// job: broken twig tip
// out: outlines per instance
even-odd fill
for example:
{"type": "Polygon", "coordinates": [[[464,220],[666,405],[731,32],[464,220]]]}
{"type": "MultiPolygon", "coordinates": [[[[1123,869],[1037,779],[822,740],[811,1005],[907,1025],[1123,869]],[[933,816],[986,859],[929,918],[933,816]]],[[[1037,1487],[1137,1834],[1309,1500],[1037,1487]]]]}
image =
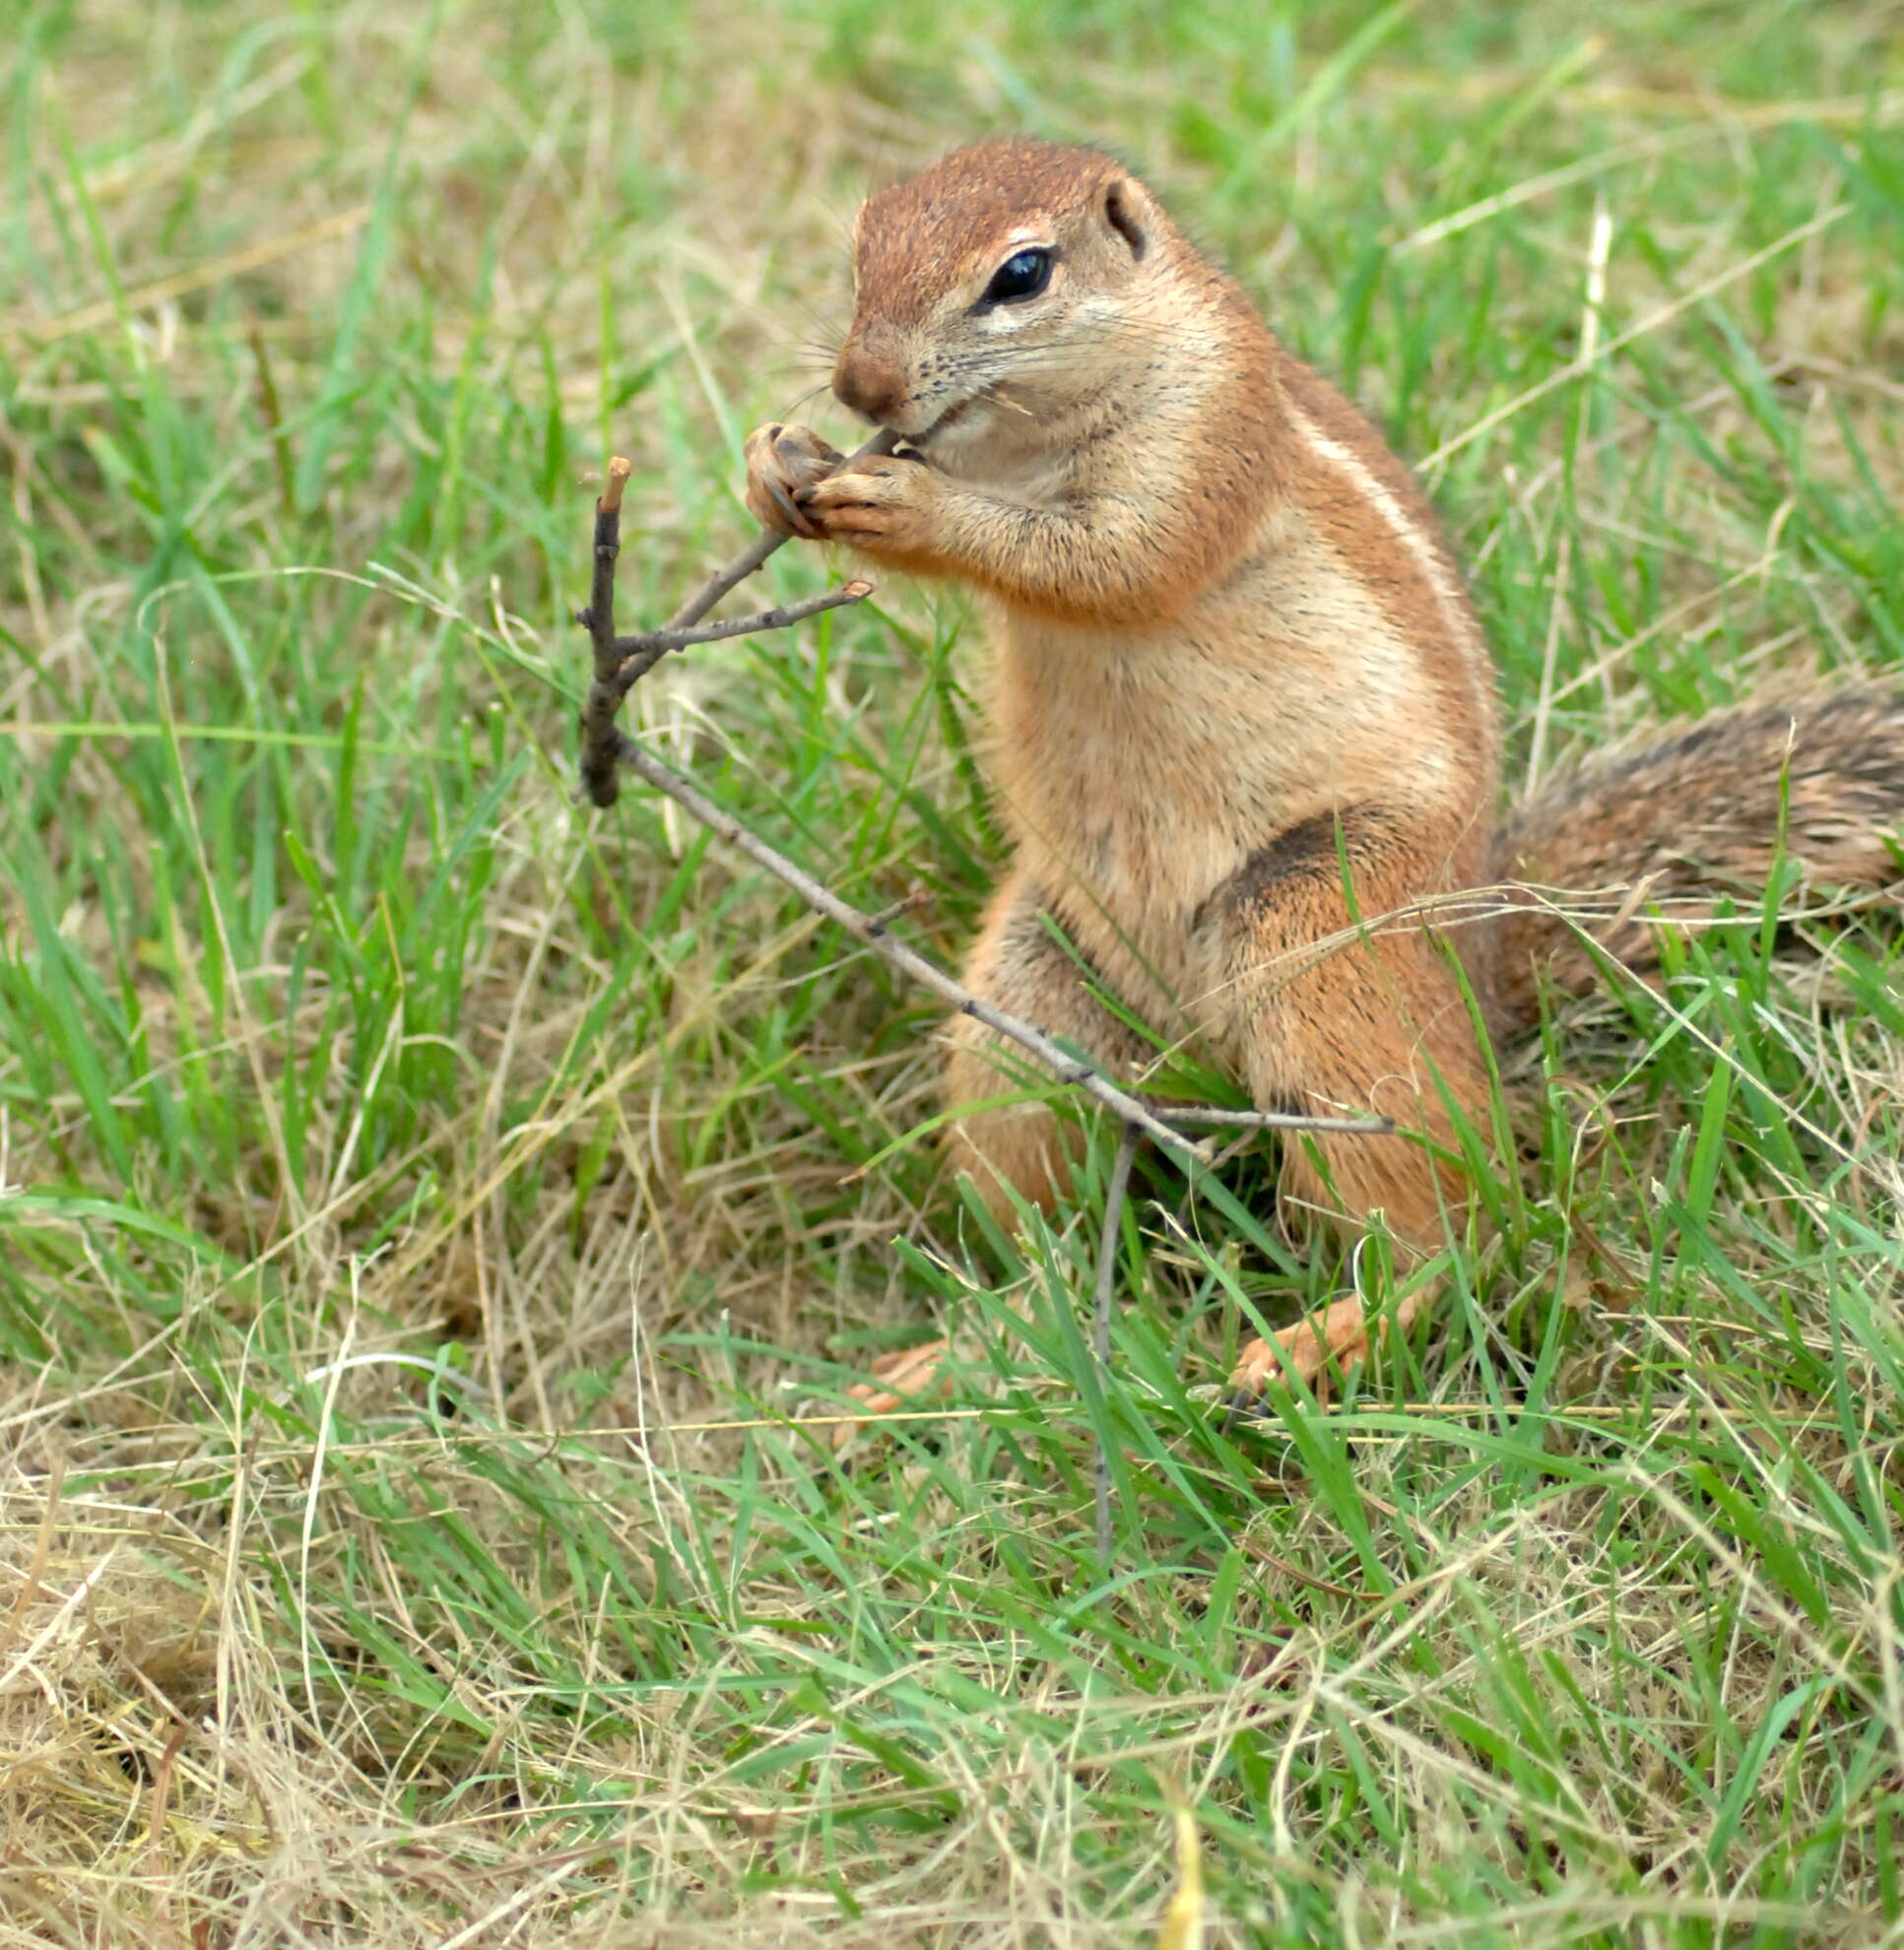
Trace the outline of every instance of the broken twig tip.
{"type": "Polygon", "coordinates": [[[862,600],[874,591],[875,584],[870,581],[862,579],[856,579],[844,584],[841,593],[847,600],[855,602],[862,600]]]}
{"type": "Polygon", "coordinates": [[[608,462],[607,485],[597,503],[602,512],[612,513],[620,511],[624,486],[631,474],[631,463],[624,457],[616,456],[608,462]]]}

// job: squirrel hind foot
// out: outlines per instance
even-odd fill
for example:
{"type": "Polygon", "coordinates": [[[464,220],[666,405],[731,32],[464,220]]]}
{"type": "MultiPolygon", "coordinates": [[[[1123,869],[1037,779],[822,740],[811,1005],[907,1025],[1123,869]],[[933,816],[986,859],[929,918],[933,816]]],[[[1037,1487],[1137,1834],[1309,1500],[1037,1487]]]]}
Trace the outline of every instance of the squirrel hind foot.
{"type": "Polygon", "coordinates": [[[1303,1318],[1269,1338],[1255,1338],[1242,1349],[1229,1380],[1231,1415],[1254,1405],[1272,1377],[1298,1376],[1320,1402],[1326,1402],[1332,1379],[1369,1356],[1371,1335],[1379,1342],[1391,1321],[1397,1332],[1406,1333],[1414,1319],[1433,1299],[1433,1288],[1419,1287],[1401,1296],[1389,1313],[1371,1323],[1360,1295],[1351,1293],[1336,1300],[1316,1314],[1303,1318]]]}
{"type": "Polygon", "coordinates": [[[831,1438],[834,1451],[843,1450],[869,1421],[926,1402],[946,1399],[952,1394],[956,1378],[949,1339],[941,1337],[915,1346],[887,1351],[870,1363],[870,1380],[852,1385],[846,1394],[856,1410],[854,1418],[837,1426],[831,1438]]]}

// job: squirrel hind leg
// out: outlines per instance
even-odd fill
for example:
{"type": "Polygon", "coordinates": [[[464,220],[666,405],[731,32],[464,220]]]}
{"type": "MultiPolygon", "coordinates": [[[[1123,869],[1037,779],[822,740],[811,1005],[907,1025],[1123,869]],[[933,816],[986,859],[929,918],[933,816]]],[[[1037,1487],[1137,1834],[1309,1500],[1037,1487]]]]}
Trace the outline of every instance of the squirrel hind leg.
{"type": "MultiPolygon", "coordinates": [[[[1452,974],[1423,937],[1403,937],[1373,949],[1351,949],[1285,985],[1260,1011],[1246,1055],[1257,1103],[1296,1103],[1320,1114],[1375,1113],[1394,1117],[1399,1131],[1383,1136],[1291,1135],[1285,1143],[1279,1198],[1286,1218],[1312,1214],[1351,1242],[1378,1212],[1403,1265],[1437,1251],[1446,1237],[1450,1213],[1466,1209],[1469,1190],[1464,1173],[1419,1141],[1423,1136],[1440,1151],[1457,1150],[1451,1105],[1484,1128],[1485,1077],[1466,1008],[1452,974]],[[1355,997],[1345,1021],[1343,999],[1355,997]]],[[[1259,1395],[1271,1374],[1295,1374],[1325,1398],[1332,1378],[1368,1355],[1371,1335],[1360,1297],[1351,1292],[1275,1335],[1244,1346],[1229,1384],[1236,1397],[1259,1395]]],[[[1436,1300],[1441,1282],[1403,1293],[1388,1317],[1400,1332],[1436,1300]]]]}
{"type": "MultiPolygon", "coordinates": [[[[993,1214],[1009,1226],[1014,1214],[1013,1193],[1048,1213],[1066,1183],[1082,1146],[1082,1136],[1041,1101],[993,1102],[1038,1086],[1044,1075],[1023,1052],[967,1015],[952,1018],[945,1079],[945,1100],[953,1117],[946,1144],[955,1170],[969,1174],[993,1214]]],[[[1143,1039],[1096,999],[1091,972],[1050,932],[1046,899],[1023,870],[1015,870],[995,893],[963,973],[964,985],[976,996],[1040,1027],[1114,1076],[1126,1075],[1147,1054],[1143,1039]]]]}
{"type": "MultiPolygon", "coordinates": [[[[1304,1104],[1322,1114],[1343,1114],[1356,1105],[1395,1117],[1400,1130],[1389,1136],[1293,1135],[1286,1140],[1278,1198],[1286,1221],[1312,1215],[1350,1242],[1360,1238],[1376,1213],[1393,1241],[1403,1266],[1432,1253],[1445,1237],[1448,1211],[1466,1203],[1466,1183],[1408,1133],[1422,1132],[1445,1148],[1453,1142],[1446,1107],[1431,1084],[1418,1092],[1405,1083],[1407,1070],[1352,1087],[1340,1079],[1305,1093],[1304,1104]]],[[[1251,1340],[1241,1351],[1229,1385],[1236,1398],[1260,1395],[1271,1374],[1296,1374],[1324,1399],[1333,1378],[1367,1357],[1371,1332],[1360,1296],[1351,1292],[1270,1337],[1251,1340]]],[[[1437,1298],[1440,1281],[1401,1295],[1390,1317],[1401,1332],[1437,1298]]],[[[1471,1098],[1463,1108],[1477,1115],[1478,1103],[1471,1098]]]]}
{"type": "MultiPolygon", "coordinates": [[[[1346,910],[1325,863],[1315,875],[1282,871],[1230,904],[1234,1056],[1258,1105],[1332,1115],[1387,1115],[1399,1126],[1392,1135],[1291,1134],[1285,1141],[1280,1194],[1286,1218],[1316,1217],[1348,1241],[1359,1239],[1377,1212],[1404,1262],[1423,1259],[1442,1247],[1451,1213],[1466,1211],[1471,1192],[1457,1164],[1456,1113],[1485,1130],[1488,1079],[1458,975],[1430,933],[1401,919],[1319,953],[1314,944],[1347,933],[1346,910]]],[[[1236,1390],[1257,1394],[1270,1373],[1292,1371],[1317,1388],[1370,1350],[1361,1299],[1351,1293],[1275,1336],[1246,1346],[1232,1379],[1236,1390]]],[[[1415,890],[1377,872],[1369,876],[1362,912],[1402,916],[1415,890]]],[[[1399,1302],[1392,1316],[1404,1326],[1433,1300],[1433,1287],[1417,1287],[1399,1302]]]]}
{"type": "MultiPolygon", "coordinates": [[[[1385,1116],[1454,1151],[1454,1109],[1484,1128],[1488,1080],[1461,980],[1425,916],[1448,875],[1479,864],[1462,857],[1463,834],[1383,808],[1353,807],[1299,822],[1264,845],[1204,906],[1225,978],[1227,1051],[1259,1105],[1338,1116],[1385,1116]]],[[[1292,1134],[1285,1147],[1281,1193],[1352,1237],[1378,1207],[1400,1246],[1427,1254],[1443,1243],[1445,1208],[1467,1202],[1465,1175],[1405,1135],[1292,1134]]]]}

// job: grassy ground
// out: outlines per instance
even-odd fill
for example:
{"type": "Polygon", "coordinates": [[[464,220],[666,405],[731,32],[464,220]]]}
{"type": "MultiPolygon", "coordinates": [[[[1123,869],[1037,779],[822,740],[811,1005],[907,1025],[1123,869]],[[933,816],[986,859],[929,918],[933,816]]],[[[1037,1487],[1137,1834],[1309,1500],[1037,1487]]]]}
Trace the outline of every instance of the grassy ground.
{"type": "MultiPolygon", "coordinates": [[[[623,615],[655,617],[747,532],[735,495],[737,435],[806,394],[844,307],[842,226],[864,188],[962,138],[1004,128],[1108,140],[1142,163],[1301,348],[1344,376],[1434,485],[1499,644],[1518,771],[1788,675],[1904,664],[1904,18],[1894,3],[1394,8],[1092,0],[422,7],[102,4],[16,9],[0,49],[0,1945],[1118,1945],[1155,1942],[1194,1866],[1212,1944],[1666,1945],[1894,1942],[1904,1864],[1899,1157],[1904,1013],[1886,926],[1748,914],[1685,953],[1667,997],[1614,990],[1500,1059],[1520,1171],[1497,1182],[1498,1239],[1455,1252],[1437,1327],[1340,1414],[1225,1434],[1187,1391],[1339,1270],[1286,1258],[1253,1153],[1196,1199],[1152,1165],[1126,1221],[1113,1373],[1100,1388],[1083,1350],[1096,1191],[1021,1245],[988,1234],[935,1162],[931,1007],[645,794],[587,816],[569,799],[591,484],[606,450],[633,455],[623,615]],[[935,1324],[978,1349],[959,1411],[837,1462],[793,1415],[935,1324]],[[1113,1437],[1116,1562],[1094,1566],[1090,1467],[1094,1432],[1113,1437]]],[[[650,735],[779,844],[868,906],[924,883],[923,940],[955,954],[999,856],[967,698],[975,633],[955,601],[892,583],[867,609],[680,660],[638,693],[650,735]]],[[[827,565],[790,550],[761,589],[816,591],[827,565]]]]}

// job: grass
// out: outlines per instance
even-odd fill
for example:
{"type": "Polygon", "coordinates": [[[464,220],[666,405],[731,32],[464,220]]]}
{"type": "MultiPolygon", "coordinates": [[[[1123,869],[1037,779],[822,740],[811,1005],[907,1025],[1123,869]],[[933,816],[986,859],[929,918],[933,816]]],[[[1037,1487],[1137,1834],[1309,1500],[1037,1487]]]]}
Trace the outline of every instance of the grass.
{"type": "MultiPolygon", "coordinates": [[[[934,1008],[645,794],[597,818],[569,798],[591,484],[607,450],[632,455],[622,615],[656,618],[739,540],[738,436],[815,385],[844,307],[842,226],[867,185],[979,131],[1106,138],[1139,162],[1302,349],[1347,380],[1434,487],[1498,644],[1517,772],[1791,675],[1904,665],[1904,38],[1883,3],[1485,7],[1060,4],[319,7],[28,4],[1,48],[0,1170],[0,1945],[1129,1945],[1200,1912],[1211,1944],[1736,1946],[1896,1943],[1904,1865],[1898,939],[1884,919],[1750,912],[1680,952],[1664,996],[1616,983],[1502,1062],[1495,1238],[1451,1244],[1440,1315],[1337,1415],[1281,1403],[1270,1428],[1225,1431],[1192,1390],[1342,1272],[1280,1242],[1258,1151],[1197,1193],[1152,1159],[1126,1217],[1112,1372],[1086,1356],[1105,1132],[1075,1205],[1008,1241],[948,1183],[934,1151],[934,1008]],[[959,1406],[838,1461],[798,1411],[934,1326],[974,1349],[959,1406]],[[1114,1455],[1115,1564],[1094,1563],[1091,1466],[1098,1436],[1114,1455]]],[[[921,940],[955,955],[1000,856],[967,690],[977,632],[955,599],[889,582],[866,608],[680,660],[637,693],[648,734],[759,829],[864,906],[927,887],[921,940]]],[[[789,549],[759,587],[810,594],[827,565],[789,549]]]]}

